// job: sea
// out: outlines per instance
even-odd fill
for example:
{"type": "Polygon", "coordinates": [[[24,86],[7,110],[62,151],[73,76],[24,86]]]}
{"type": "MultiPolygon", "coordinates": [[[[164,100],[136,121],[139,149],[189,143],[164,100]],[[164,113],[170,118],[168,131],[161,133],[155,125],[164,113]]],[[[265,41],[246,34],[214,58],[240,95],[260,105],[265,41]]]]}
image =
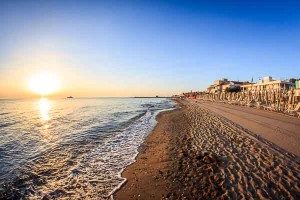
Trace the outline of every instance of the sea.
{"type": "Polygon", "coordinates": [[[176,108],[176,104],[172,100],[165,98],[86,98],[54,99],[40,98],[42,99],[10,100],[0,100],[0,199],[113,199],[113,194],[126,180],[121,174],[125,167],[133,163],[138,153],[138,149],[148,135],[156,125],[155,117],[159,112],[176,108]]]}

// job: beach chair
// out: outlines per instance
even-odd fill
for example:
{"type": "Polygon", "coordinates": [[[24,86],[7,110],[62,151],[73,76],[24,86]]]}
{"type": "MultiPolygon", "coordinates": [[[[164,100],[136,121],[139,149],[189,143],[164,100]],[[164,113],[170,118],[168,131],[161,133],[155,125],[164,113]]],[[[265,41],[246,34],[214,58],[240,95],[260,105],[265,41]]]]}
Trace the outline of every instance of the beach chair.
{"type": "Polygon", "coordinates": [[[270,111],[274,112],[277,111],[276,104],[271,104],[270,107],[270,111]]]}
{"type": "Polygon", "coordinates": [[[292,107],[288,108],[287,112],[289,113],[287,114],[296,115],[297,115],[298,118],[300,118],[300,102],[298,102],[298,104],[294,107],[296,108],[290,108],[292,107]]]}
{"type": "Polygon", "coordinates": [[[264,109],[262,110],[268,110],[268,106],[269,107],[267,104],[263,104],[260,106],[264,109]]]}
{"type": "Polygon", "coordinates": [[[268,111],[272,111],[270,112],[275,111],[276,111],[275,105],[273,104],[269,105],[262,105],[263,109],[268,111]]]}
{"type": "Polygon", "coordinates": [[[234,100],[230,101],[229,100],[228,104],[233,105],[238,105],[238,101],[234,100]]]}
{"type": "Polygon", "coordinates": [[[248,105],[247,104],[247,102],[248,101],[245,100],[241,101],[241,105],[244,106],[248,105]]]}
{"type": "Polygon", "coordinates": [[[236,99],[238,100],[235,100],[234,105],[240,105],[240,100],[236,99]]]}
{"type": "Polygon", "coordinates": [[[263,108],[262,107],[262,106],[261,102],[257,102],[256,104],[256,108],[259,109],[263,108]]]}
{"type": "Polygon", "coordinates": [[[246,105],[249,107],[255,107],[256,105],[255,101],[251,100],[253,101],[248,102],[246,105]]]}

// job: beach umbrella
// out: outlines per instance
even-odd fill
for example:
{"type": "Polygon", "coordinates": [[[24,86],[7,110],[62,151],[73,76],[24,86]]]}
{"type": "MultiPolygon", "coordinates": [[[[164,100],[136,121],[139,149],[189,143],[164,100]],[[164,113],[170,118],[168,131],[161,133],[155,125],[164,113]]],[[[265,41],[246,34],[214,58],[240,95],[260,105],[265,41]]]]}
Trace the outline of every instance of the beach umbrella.
{"type": "Polygon", "coordinates": [[[247,93],[247,98],[249,101],[250,97],[250,90],[248,90],[247,93]]]}
{"type": "Polygon", "coordinates": [[[280,90],[280,86],[276,91],[276,94],[277,100],[280,100],[281,96],[280,90]]]}
{"type": "Polygon", "coordinates": [[[258,103],[259,99],[259,95],[260,91],[258,90],[256,90],[256,100],[258,103]]]}
{"type": "Polygon", "coordinates": [[[251,92],[251,100],[254,100],[255,98],[255,91],[253,89],[251,92]]]}
{"type": "Polygon", "coordinates": [[[291,90],[290,92],[289,90],[289,93],[288,98],[289,96],[288,100],[288,104],[291,104],[292,100],[291,90]]]}
{"type": "Polygon", "coordinates": [[[246,95],[247,97],[248,102],[249,101],[251,97],[251,92],[249,91],[247,91],[246,95]]]}
{"type": "Polygon", "coordinates": [[[268,92],[269,91],[265,90],[265,100],[267,104],[268,102],[268,92]]]}
{"type": "Polygon", "coordinates": [[[288,104],[292,104],[293,106],[294,102],[294,94],[293,87],[289,92],[289,97],[288,104]]]}
{"type": "Polygon", "coordinates": [[[258,101],[261,102],[261,91],[259,89],[258,94],[258,101]]]}
{"type": "Polygon", "coordinates": [[[271,94],[271,102],[274,103],[275,103],[275,94],[274,89],[272,89],[271,94]]]}

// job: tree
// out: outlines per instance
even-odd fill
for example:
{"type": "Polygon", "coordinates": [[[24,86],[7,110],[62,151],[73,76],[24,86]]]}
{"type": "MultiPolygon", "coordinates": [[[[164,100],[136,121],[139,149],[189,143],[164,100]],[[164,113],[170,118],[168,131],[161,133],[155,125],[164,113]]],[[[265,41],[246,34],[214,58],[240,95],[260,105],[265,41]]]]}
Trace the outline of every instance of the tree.
{"type": "Polygon", "coordinates": [[[295,83],[297,79],[293,78],[292,78],[288,80],[290,81],[288,82],[295,83]]]}
{"type": "Polygon", "coordinates": [[[232,88],[226,88],[225,91],[228,92],[241,92],[241,87],[239,86],[232,88]]]}

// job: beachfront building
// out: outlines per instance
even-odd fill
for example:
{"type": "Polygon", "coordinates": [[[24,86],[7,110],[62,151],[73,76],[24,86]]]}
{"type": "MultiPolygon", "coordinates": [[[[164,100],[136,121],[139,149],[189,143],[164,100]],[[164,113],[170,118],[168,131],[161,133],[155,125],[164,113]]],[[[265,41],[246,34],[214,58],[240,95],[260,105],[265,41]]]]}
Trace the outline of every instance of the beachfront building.
{"type": "Polygon", "coordinates": [[[258,82],[254,84],[249,84],[241,85],[241,88],[246,91],[251,90],[261,91],[264,90],[278,90],[285,89],[289,90],[290,88],[295,87],[295,84],[291,82],[288,80],[273,80],[271,76],[267,76],[258,82]]]}
{"type": "Polygon", "coordinates": [[[273,77],[268,76],[263,78],[263,79],[256,83],[250,82],[228,81],[228,79],[224,79],[215,81],[205,92],[190,92],[185,94],[186,97],[192,99],[200,99],[209,101],[226,103],[234,105],[242,105],[251,107],[262,108],[266,110],[275,111],[291,114],[295,115],[295,111],[300,116],[299,108],[300,104],[300,80],[294,78],[286,80],[273,80],[273,77]],[[294,110],[298,108],[299,111],[294,110]]]}
{"type": "Polygon", "coordinates": [[[214,83],[207,88],[206,93],[214,94],[215,93],[222,91],[222,86],[227,84],[229,83],[228,79],[224,78],[223,79],[214,81],[214,83]]]}
{"type": "Polygon", "coordinates": [[[243,84],[244,86],[244,82],[236,81],[229,81],[228,79],[224,78],[223,79],[214,81],[213,85],[207,88],[206,93],[213,94],[221,92],[224,92],[228,90],[229,89],[235,89],[240,88],[243,84]]]}
{"type": "Polygon", "coordinates": [[[223,85],[227,85],[229,83],[228,79],[224,78],[223,79],[214,81],[213,85],[210,86],[211,90],[210,88],[210,93],[214,93],[221,92],[223,89],[223,85]]]}
{"type": "Polygon", "coordinates": [[[300,95],[300,79],[299,79],[295,81],[295,90],[298,91],[299,91],[299,97],[300,95]]]}
{"type": "Polygon", "coordinates": [[[229,83],[227,84],[223,84],[222,86],[222,90],[220,91],[224,91],[223,92],[229,89],[235,89],[239,88],[244,84],[243,82],[235,81],[229,81],[229,83]]]}

